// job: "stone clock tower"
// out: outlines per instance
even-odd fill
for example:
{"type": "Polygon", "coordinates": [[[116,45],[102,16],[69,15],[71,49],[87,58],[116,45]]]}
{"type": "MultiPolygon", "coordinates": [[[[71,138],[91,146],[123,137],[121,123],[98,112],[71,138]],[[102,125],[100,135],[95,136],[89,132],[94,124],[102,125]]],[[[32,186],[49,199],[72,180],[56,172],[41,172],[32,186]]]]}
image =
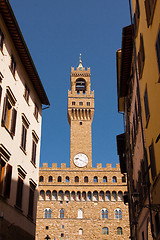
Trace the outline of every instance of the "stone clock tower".
{"type": "Polygon", "coordinates": [[[90,75],[90,68],[85,69],[82,65],[81,56],[80,56],[78,68],[71,68],[71,89],[68,93],[68,119],[70,126],[70,167],[66,167],[66,163],[62,163],[60,168],[54,161],[50,167],[47,163],[43,163],[43,167],[40,167],[39,174],[39,195],[36,226],[36,240],[48,239],[55,240],[61,239],[62,240],[93,240],[118,239],[129,240],[129,229],[128,206],[123,203],[123,195],[127,190],[126,178],[121,173],[119,163],[113,168],[109,163],[104,167],[98,162],[96,167],[92,167],[92,145],[91,128],[94,112],[94,93],[91,89],[90,75]]]}
{"type": "Polygon", "coordinates": [[[68,119],[70,126],[70,168],[92,168],[92,147],[91,126],[92,122],[94,113],[94,91],[91,91],[90,72],[90,68],[85,69],[82,65],[81,56],[80,54],[79,65],[76,69],[71,68],[71,77],[70,79],[71,89],[68,93],[68,119]]]}

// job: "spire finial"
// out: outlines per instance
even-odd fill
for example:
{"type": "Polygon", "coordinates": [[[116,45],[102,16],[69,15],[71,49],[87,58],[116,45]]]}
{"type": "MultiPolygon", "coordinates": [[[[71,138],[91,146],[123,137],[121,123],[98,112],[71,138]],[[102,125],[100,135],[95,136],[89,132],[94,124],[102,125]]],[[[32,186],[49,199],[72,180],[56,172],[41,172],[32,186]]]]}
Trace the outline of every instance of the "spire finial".
{"type": "Polygon", "coordinates": [[[82,70],[83,66],[82,65],[81,54],[80,52],[79,61],[79,67],[78,65],[79,70],[82,70]]]}

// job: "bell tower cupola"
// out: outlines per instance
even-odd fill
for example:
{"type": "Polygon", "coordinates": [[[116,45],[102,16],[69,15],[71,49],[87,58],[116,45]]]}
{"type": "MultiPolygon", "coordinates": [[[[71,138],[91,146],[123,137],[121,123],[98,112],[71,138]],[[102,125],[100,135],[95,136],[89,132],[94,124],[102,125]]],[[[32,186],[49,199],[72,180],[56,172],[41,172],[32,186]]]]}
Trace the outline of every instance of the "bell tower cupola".
{"type": "Polygon", "coordinates": [[[90,79],[91,75],[90,72],[90,68],[85,69],[82,64],[81,55],[80,54],[78,67],[76,69],[72,67],[71,70],[70,83],[72,89],[68,91],[68,119],[70,126],[70,168],[85,168],[92,167],[92,147],[91,126],[92,122],[94,113],[94,91],[91,91],[91,84],[90,79]]]}

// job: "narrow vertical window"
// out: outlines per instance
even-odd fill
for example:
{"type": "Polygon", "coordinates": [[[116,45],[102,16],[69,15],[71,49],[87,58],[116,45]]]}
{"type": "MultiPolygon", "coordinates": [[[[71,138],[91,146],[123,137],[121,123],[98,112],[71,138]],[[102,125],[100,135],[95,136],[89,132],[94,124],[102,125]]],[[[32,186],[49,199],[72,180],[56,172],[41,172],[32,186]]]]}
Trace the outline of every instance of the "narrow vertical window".
{"type": "Polygon", "coordinates": [[[14,56],[12,54],[11,59],[11,66],[10,67],[13,74],[15,77],[16,64],[16,62],[14,56]]]}
{"type": "Polygon", "coordinates": [[[117,235],[122,235],[122,229],[123,228],[119,227],[117,229],[117,235]]]}
{"type": "Polygon", "coordinates": [[[143,68],[144,68],[145,56],[144,45],[143,36],[144,35],[140,34],[140,48],[138,54],[138,64],[139,76],[140,80],[142,78],[143,68]]]}
{"type": "Polygon", "coordinates": [[[39,109],[37,104],[35,102],[34,115],[35,117],[38,122],[38,117],[39,109]]]}
{"type": "Polygon", "coordinates": [[[78,209],[78,218],[81,219],[83,218],[83,210],[82,209],[78,209]]]}
{"type": "Polygon", "coordinates": [[[21,141],[21,148],[25,153],[26,151],[26,147],[27,133],[27,129],[29,128],[29,124],[30,124],[25,115],[23,113],[22,115],[22,126],[21,141]]]}
{"type": "Polygon", "coordinates": [[[33,132],[32,130],[32,152],[31,161],[35,166],[36,164],[36,158],[37,146],[39,138],[34,130],[33,132]]]}
{"type": "Polygon", "coordinates": [[[29,197],[29,201],[28,212],[28,216],[32,218],[33,220],[33,216],[34,204],[34,197],[36,185],[37,184],[33,182],[33,180],[30,181],[29,197]]]}
{"type": "Polygon", "coordinates": [[[61,219],[64,218],[64,209],[60,209],[60,217],[61,219]]]}
{"type": "Polygon", "coordinates": [[[18,177],[17,188],[16,204],[17,207],[22,208],[22,202],[23,188],[23,179],[20,177],[18,177]]]}
{"type": "Polygon", "coordinates": [[[30,91],[27,85],[25,83],[25,86],[24,97],[27,102],[28,104],[29,102],[29,97],[30,91]]]}
{"type": "Polygon", "coordinates": [[[6,174],[5,181],[4,196],[7,198],[11,197],[10,196],[11,180],[12,174],[12,166],[8,164],[7,165],[6,174]]]}

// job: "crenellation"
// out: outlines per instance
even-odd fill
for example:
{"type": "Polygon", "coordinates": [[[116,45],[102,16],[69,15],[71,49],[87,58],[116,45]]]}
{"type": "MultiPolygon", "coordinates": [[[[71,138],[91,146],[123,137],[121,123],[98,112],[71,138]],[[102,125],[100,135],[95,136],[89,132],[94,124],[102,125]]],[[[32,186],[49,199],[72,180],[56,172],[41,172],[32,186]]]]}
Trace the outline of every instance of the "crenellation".
{"type": "Polygon", "coordinates": [[[61,169],[66,169],[66,163],[61,163],[61,169]]]}
{"type": "Polygon", "coordinates": [[[108,163],[107,162],[106,166],[108,170],[111,170],[112,168],[112,164],[108,163]]]}
{"type": "Polygon", "coordinates": [[[43,167],[41,168],[46,169],[48,168],[48,163],[43,163],[43,167]]]}
{"type": "Polygon", "coordinates": [[[102,164],[101,163],[97,163],[97,169],[101,169],[102,168],[102,164]]]}
{"type": "Polygon", "coordinates": [[[52,163],[52,169],[57,169],[57,163],[52,163]]]}

